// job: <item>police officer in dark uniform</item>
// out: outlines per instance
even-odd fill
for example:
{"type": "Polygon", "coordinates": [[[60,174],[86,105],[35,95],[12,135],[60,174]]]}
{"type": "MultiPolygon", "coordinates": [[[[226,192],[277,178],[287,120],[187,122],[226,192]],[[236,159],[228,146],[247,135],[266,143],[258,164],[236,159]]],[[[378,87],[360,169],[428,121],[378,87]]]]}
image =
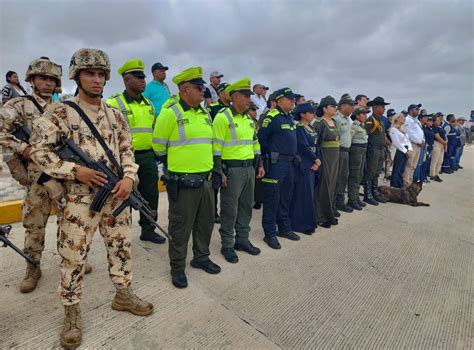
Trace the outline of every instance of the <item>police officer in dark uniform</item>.
{"type": "Polygon", "coordinates": [[[446,118],[447,123],[444,127],[446,134],[448,143],[444,155],[441,172],[442,173],[450,174],[454,172],[453,166],[454,164],[454,158],[457,145],[458,142],[456,133],[456,129],[454,126],[456,118],[453,114],[448,114],[446,118]]]}
{"type": "Polygon", "coordinates": [[[228,93],[224,90],[231,84],[227,83],[223,83],[219,84],[216,90],[219,96],[219,100],[211,104],[207,107],[207,109],[213,121],[215,117],[220,110],[230,105],[230,97],[228,93]]]}
{"type": "Polygon", "coordinates": [[[366,169],[364,175],[364,201],[372,205],[378,205],[378,203],[383,203],[387,202],[383,199],[378,190],[378,178],[383,166],[384,154],[384,149],[386,142],[385,130],[382,118],[385,110],[385,106],[389,104],[381,97],[376,97],[375,99],[367,103],[367,106],[372,107],[372,115],[366,120],[365,127],[368,134],[368,143],[366,169]]]}
{"type": "Polygon", "coordinates": [[[277,236],[296,241],[301,238],[291,230],[290,209],[294,183],[294,166],[296,159],[297,147],[296,128],[291,113],[295,103],[293,91],[288,88],[283,88],[274,92],[277,107],[265,116],[258,134],[262,154],[265,160],[266,174],[262,180],[264,195],[262,223],[265,235],[264,241],[273,249],[281,249],[277,236]]]}

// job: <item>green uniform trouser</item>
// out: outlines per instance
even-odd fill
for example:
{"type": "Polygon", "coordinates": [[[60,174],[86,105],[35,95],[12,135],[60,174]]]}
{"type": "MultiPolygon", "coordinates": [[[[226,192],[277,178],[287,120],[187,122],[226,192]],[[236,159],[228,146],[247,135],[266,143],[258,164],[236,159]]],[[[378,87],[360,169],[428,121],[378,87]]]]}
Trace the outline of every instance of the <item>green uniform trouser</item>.
{"type": "Polygon", "coordinates": [[[384,150],[383,146],[370,146],[369,144],[367,152],[367,163],[366,170],[364,174],[364,181],[372,181],[377,179],[381,171],[383,166],[384,156],[384,150]]]}
{"type": "Polygon", "coordinates": [[[361,182],[363,177],[366,158],[367,146],[366,144],[358,144],[357,146],[353,145],[351,146],[349,154],[349,168],[348,191],[348,202],[354,202],[359,199],[359,190],[361,182]]]}
{"type": "Polygon", "coordinates": [[[345,192],[348,181],[349,171],[349,153],[347,148],[340,148],[339,157],[338,170],[338,174],[336,188],[335,205],[345,205],[345,192]]]}
{"type": "Polygon", "coordinates": [[[169,233],[173,239],[169,241],[169,252],[171,271],[185,271],[188,243],[192,231],[193,241],[193,260],[198,261],[206,261],[210,255],[209,248],[214,222],[214,192],[209,181],[205,180],[203,185],[199,188],[180,188],[178,192],[178,197],[176,201],[169,200],[169,233]]]}
{"type": "Polygon", "coordinates": [[[221,188],[220,203],[220,209],[221,225],[219,231],[221,236],[222,248],[233,248],[235,243],[247,243],[248,241],[254,196],[255,174],[255,169],[251,166],[249,167],[233,167],[228,169],[227,175],[227,187],[221,188]],[[235,230],[235,242],[234,239],[234,228],[235,230]]]}
{"type": "MultiPolygon", "coordinates": [[[[138,186],[138,190],[143,197],[149,204],[150,208],[157,212],[159,195],[158,188],[158,171],[155,159],[154,151],[150,150],[148,151],[135,151],[135,162],[139,165],[138,174],[139,183],[138,186]]],[[[154,232],[155,229],[144,216],[140,212],[140,217],[139,224],[144,232],[154,232]]]]}

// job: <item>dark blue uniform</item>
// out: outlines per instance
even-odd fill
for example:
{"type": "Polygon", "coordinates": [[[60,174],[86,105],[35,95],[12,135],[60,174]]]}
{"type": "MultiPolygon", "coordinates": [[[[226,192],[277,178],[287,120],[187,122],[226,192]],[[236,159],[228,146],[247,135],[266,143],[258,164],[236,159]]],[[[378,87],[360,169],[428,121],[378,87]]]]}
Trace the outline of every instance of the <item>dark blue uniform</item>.
{"type": "Polygon", "coordinates": [[[285,113],[278,107],[264,118],[258,133],[258,136],[261,147],[261,153],[264,158],[266,174],[262,181],[264,197],[263,208],[262,224],[266,238],[272,238],[276,237],[278,224],[278,232],[285,233],[291,232],[290,211],[291,200],[293,192],[294,180],[294,161],[297,150],[296,128],[292,116],[285,113]]]}
{"type": "Polygon", "coordinates": [[[295,165],[295,178],[291,209],[291,223],[293,231],[305,233],[312,233],[317,227],[316,219],[317,218],[314,199],[317,173],[310,169],[319,157],[317,145],[317,134],[314,129],[310,130],[306,129],[303,124],[298,124],[296,129],[297,139],[297,154],[301,163],[295,165]]]}
{"type": "Polygon", "coordinates": [[[450,171],[453,166],[455,153],[457,146],[457,139],[456,130],[452,125],[448,124],[447,125],[444,130],[445,130],[448,142],[448,144],[446,152],[444,153],[444,157],[442,166],[442,170],[445,171],[450,171]]]}
{"type": "Polygon", "coordinates": [[[432,128],[425,125],[424,127],[423,125],[423,130],[425,138],[426,146],[426,158],[422,166],[420,180],[423,181],[427,180],[430,170],[432,155],[433,148],[435,136],[435,134],[432,128]]]}

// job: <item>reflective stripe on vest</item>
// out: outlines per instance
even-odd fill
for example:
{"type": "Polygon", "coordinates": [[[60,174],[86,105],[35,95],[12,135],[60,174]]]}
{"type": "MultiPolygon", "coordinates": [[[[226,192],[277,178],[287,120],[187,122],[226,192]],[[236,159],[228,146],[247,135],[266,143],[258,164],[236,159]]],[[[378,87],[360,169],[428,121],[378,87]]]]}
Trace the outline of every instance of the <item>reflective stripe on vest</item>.
{"type": "Polygon", "coordinates": [[[186,138],[185,133],[185,129],[183,121],[183,116],[176,104],[175,104],[171,106],[171,108],[174,112],[176,116],[178,127],[178,132],[180,140],[181,141],[185,140],[186,138]]]}
{"type": "Polygon", "coordinates": [[[131,128],[130,131],[132,134],[137,133],[152,133],[153,131],[153,129],[151,128],[131,128]]]}
{"type": "MultiPolygon", "coordinates": [[[[199,138],[187,139],[185,133],[185,125],[183,121],[183,116],[179,108],[175,104],[170,107],[174,112],[176,116],[178,127],[179,140],[175,141],[169,141],[167,146],[178,146],[194,144],[207,144],[212,143],[213,140],[210,138],[199,138]]],[[[210,120],[210,115],[206,112],[207,116],[210,120]]]]}
{"type": "Polygon", "coordinates": [[[237,138],[235,127],[235,124],[231,115],[230,114],[228,109],[225,109],[223,112],[226,117],[227,117],[229,124],[230,131],[232,140],[234,141],[238,139],[237,138]]]}
{"type": "Polygon", "coordinates": [[[115,99],[118,104],[127,123],[130,125],[128,118],[129,111],[128,113],[128,111],[123,103],[122,99],[118,96],[116,96],[115,99]]]}

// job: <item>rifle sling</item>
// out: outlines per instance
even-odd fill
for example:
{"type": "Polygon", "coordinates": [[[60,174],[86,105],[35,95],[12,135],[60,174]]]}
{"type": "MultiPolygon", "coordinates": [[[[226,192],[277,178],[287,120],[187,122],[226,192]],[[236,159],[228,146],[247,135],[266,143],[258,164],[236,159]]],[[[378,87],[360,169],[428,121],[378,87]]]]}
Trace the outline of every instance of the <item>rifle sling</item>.
{"type": "Polygon", "coordinates": [[[65,103],[76,111],[89,128],[94,136],[99,142],[106,154],[109,159],[114,166],[116,168],[120,178],[122,178],[123,174],[121,166],[118,163],[113,154],[113,153],[107,145],[105,141],[84,111],[77,104],[72,101],[66,101],[62,102],[65,103]]]}
{"type": "Polygon", "coordinates": [[[25,98],[31,101],[39,111],[42,115],[44,112],[44,110],[38,102],[34,97],[30,95],[25,95],[27,96],[22,96],[25,98]]]}

